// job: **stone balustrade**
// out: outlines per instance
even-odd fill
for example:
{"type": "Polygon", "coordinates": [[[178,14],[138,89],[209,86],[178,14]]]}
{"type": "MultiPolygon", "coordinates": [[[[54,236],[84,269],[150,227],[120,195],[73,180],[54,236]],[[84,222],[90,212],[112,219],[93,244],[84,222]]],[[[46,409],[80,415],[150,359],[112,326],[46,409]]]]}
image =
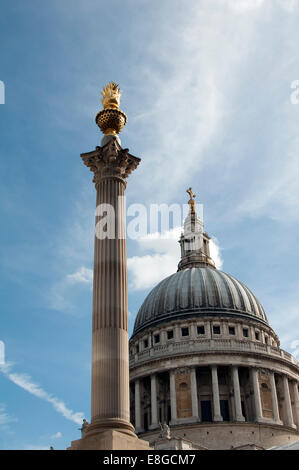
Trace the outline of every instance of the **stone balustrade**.
{"type": "Polygon", "coordinates": [[[130,356],[130,367],[141,363],[148,360],[149,357],[156,358],[160,358],[174,354],[199,353],[209,351],[249,352],[265,354],[271,356],[280,357],[293,364],[299,366],[299,362],[289,353],[281,349],[265,344],[247,340],[247,341],[235,339],[190,339],[192,340],[172,341],[167,344],[162,344],[155,345],[140,352],[130,356]]]}

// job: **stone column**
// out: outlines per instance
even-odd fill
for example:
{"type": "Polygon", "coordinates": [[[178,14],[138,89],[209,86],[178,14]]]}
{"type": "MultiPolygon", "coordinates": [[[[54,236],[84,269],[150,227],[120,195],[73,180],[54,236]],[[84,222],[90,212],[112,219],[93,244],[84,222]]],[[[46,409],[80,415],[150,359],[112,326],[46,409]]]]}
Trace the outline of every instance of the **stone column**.
{"type": "Polygon", "coordinates": [[[218,377],[217,366],[211,366],[212,379],[212,383],[213,403],[213,409],[214,413],[213,416],[213,421],[223,421],[223,419],[221,415],[220,406],[219,388],[218,381],[218,377]]]}
{"type": "Polygon", "coordinates": [[[233,384],[234,394],[235,414],[235,420],[241,422],[245,421],[245,419],[242,413],[241,398],[240,389],[239,378],[238,367],[233,365],[232,370],[233,384]]]}
{"type": "Polygon", "coordinates": [[[275,423],[278,424],[282,424],[279,414],[279,409],[277,395],[276,385],[275,380],[275,376],[273,370],[272,372],[271,370],[270,375],[271,392],[273,411],[273,418],[275,423]]]}
{"type": "Polygon", "coordinates": [[[157,385],[156,374],[152,374],[151,377],[151,423],[149,427],[149,429],[154,429],[158,427],[159,427],[158,421],[157,392],[157,385]]]}
{"type": "Polygon", "coordinates": [[[141,432],[143,431],[141,423],[141,415],[140,396],[140,381],[141,380],[137,379],[135,381],[135,429],[136,433],[141,432]]]}
{"type": "Polygon", "coordinates": [[[122,149],[116,137],[111,137],[107,144],[81,156],[85,164],[94,174],[94,181],[97,192],[96,233],[94,249],[93,308],[92,343],[92,378],[91,401],[91,422],[87,432],[93,432],[111,429],[134,435],[134,427],[130,424],[129,403],[128,329],[127,269],[126,256],[126,232],[124,195],[126,186],[126,177],[139,165],[140,159],[128,154],[128,149],[122,149]]]}
{"type": "Polygon", "coordinates": [[[293,385],[294,400],[295,412],[295,417],[297,428],[298,431],[299,429],[299,399],[298,386],[298,382],[294,380],[293,385]]]}
{"type": "Polygon", "coordinates": [[[198,402],[197,387],[196,372],[196,368],[192,367],[191,370],[191,387],[192,407],[192,417],[196,419],[196,421],[199,421],[198,402]]]}
{"type": "Polygon", "coordinates": [[[294,423],[293,418],[292,408],[290,395],[288,378],[285,374],[283,377],[283,381],[284,401],[285,421],[285,424],[290,427],[296,427],[294,423]]]}
{"type": "Polygon", "coordinates": [[[263,420],[261,404],[260,392],[259,385],[258,377],[258,373],[257,369],[253,368],[250,369],[250,370],[252,386],[253,388],[254,398],[254,402],[255,420],[258,422],[262,422],[263,420]]]}
{"type": "Polygon", "coordinates": [[[171,370],[170,373],[170,392],[171,412],[171,424],[176,424],[177,420],[177,414],[176,395],[175,378],[175,374],[174,370],[171,370]]]}

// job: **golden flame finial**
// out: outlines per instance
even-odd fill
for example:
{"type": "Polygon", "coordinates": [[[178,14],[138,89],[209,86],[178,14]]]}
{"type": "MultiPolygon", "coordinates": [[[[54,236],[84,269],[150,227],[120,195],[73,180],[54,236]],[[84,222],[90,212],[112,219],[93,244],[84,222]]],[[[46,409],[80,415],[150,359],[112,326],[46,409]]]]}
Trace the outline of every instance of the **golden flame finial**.
{"type": "Polygon", "coordinates": [[[96,122],[105,136],[110,135],[117,136],[121,131],[125,124],[126,124],[127,118],[125,113],[119,109],[121,91],[118,85],[114,82],[110,82],[103,88],[101,101],[104,109],[97,113],[96,118],[96,122]]]}
{"type": "Polygon", "coordinates": [[[119,109],[121,91],[119,87],[116,83],[112,82],[110,82],[103,88],[101,101],[105,110],[110,108],[115,109],[119,109]]]}
{"type": "Polygon", "coordinates": [[[195,201],[194,199],[196,196],[193,192],[191,187],[185,191],[189,194],[190,198],[188,202],[188,203],[190,206],[190,211],[191,213],[195,213],[196,212],[195,207],[195,201]]]}

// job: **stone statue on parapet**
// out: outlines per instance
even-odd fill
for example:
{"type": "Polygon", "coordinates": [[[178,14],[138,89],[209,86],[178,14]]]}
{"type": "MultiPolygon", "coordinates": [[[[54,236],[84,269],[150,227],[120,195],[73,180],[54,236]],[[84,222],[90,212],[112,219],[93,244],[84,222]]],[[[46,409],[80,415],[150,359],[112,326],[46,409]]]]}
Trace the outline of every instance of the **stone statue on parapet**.
{"type": "Polygon", "coordinates": [[[81,428],[78,429],[82,432],[81,433],[82,438],[84,437],[86,433],[86,429],[89,423],[88,422],[84,417],[83,422],[81,428]]]}
{"type": "Polygon", "coordinates": [[[170,429],[166,422],[162,423],[164,424],[160,423],[159,423],[161,430],[160,438],[161,437],[162,438],[170,439],[171,438],[170,433],[170,429]]]}

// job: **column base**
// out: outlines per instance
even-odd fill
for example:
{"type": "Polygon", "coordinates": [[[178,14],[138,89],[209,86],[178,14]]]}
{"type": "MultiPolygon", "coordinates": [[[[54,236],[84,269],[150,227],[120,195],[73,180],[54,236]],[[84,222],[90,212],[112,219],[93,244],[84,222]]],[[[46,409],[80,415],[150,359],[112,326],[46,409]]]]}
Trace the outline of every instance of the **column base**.
{"type": "Polygon", "coordinates": [[[108,418],[104,419],[96,419],[91,422],[87,427],[85,432],[86,436],[90,436],[101,433],[105,431],[117,431],[123,434],[130,435],[128,436],[136,437],[133,425],[128,421],[122,419],[116,418],[108,418]]]}
{"type": "Polygon", "coordinates": [[[223,417],[220,415],[217,416],[217,415],[213,417],[213,422],[223,422],[223,417]]]}
{"type": "Polygon", "coordinates": [[[115,430],[109,429],[111,430],[105,430],[96,434],[87,435],[81,439],[77,440],[71,442],[71,446],[66,450],[150,450],[152,449],[147,441],[141,440],[135,435],[132,436],[122,432],[115,430]]]}
{"type": "Polygon", "coordinates": [[[245,422],[245,417],[243,416],[237,416],[235,420],[237,422],[245,422]]]}

